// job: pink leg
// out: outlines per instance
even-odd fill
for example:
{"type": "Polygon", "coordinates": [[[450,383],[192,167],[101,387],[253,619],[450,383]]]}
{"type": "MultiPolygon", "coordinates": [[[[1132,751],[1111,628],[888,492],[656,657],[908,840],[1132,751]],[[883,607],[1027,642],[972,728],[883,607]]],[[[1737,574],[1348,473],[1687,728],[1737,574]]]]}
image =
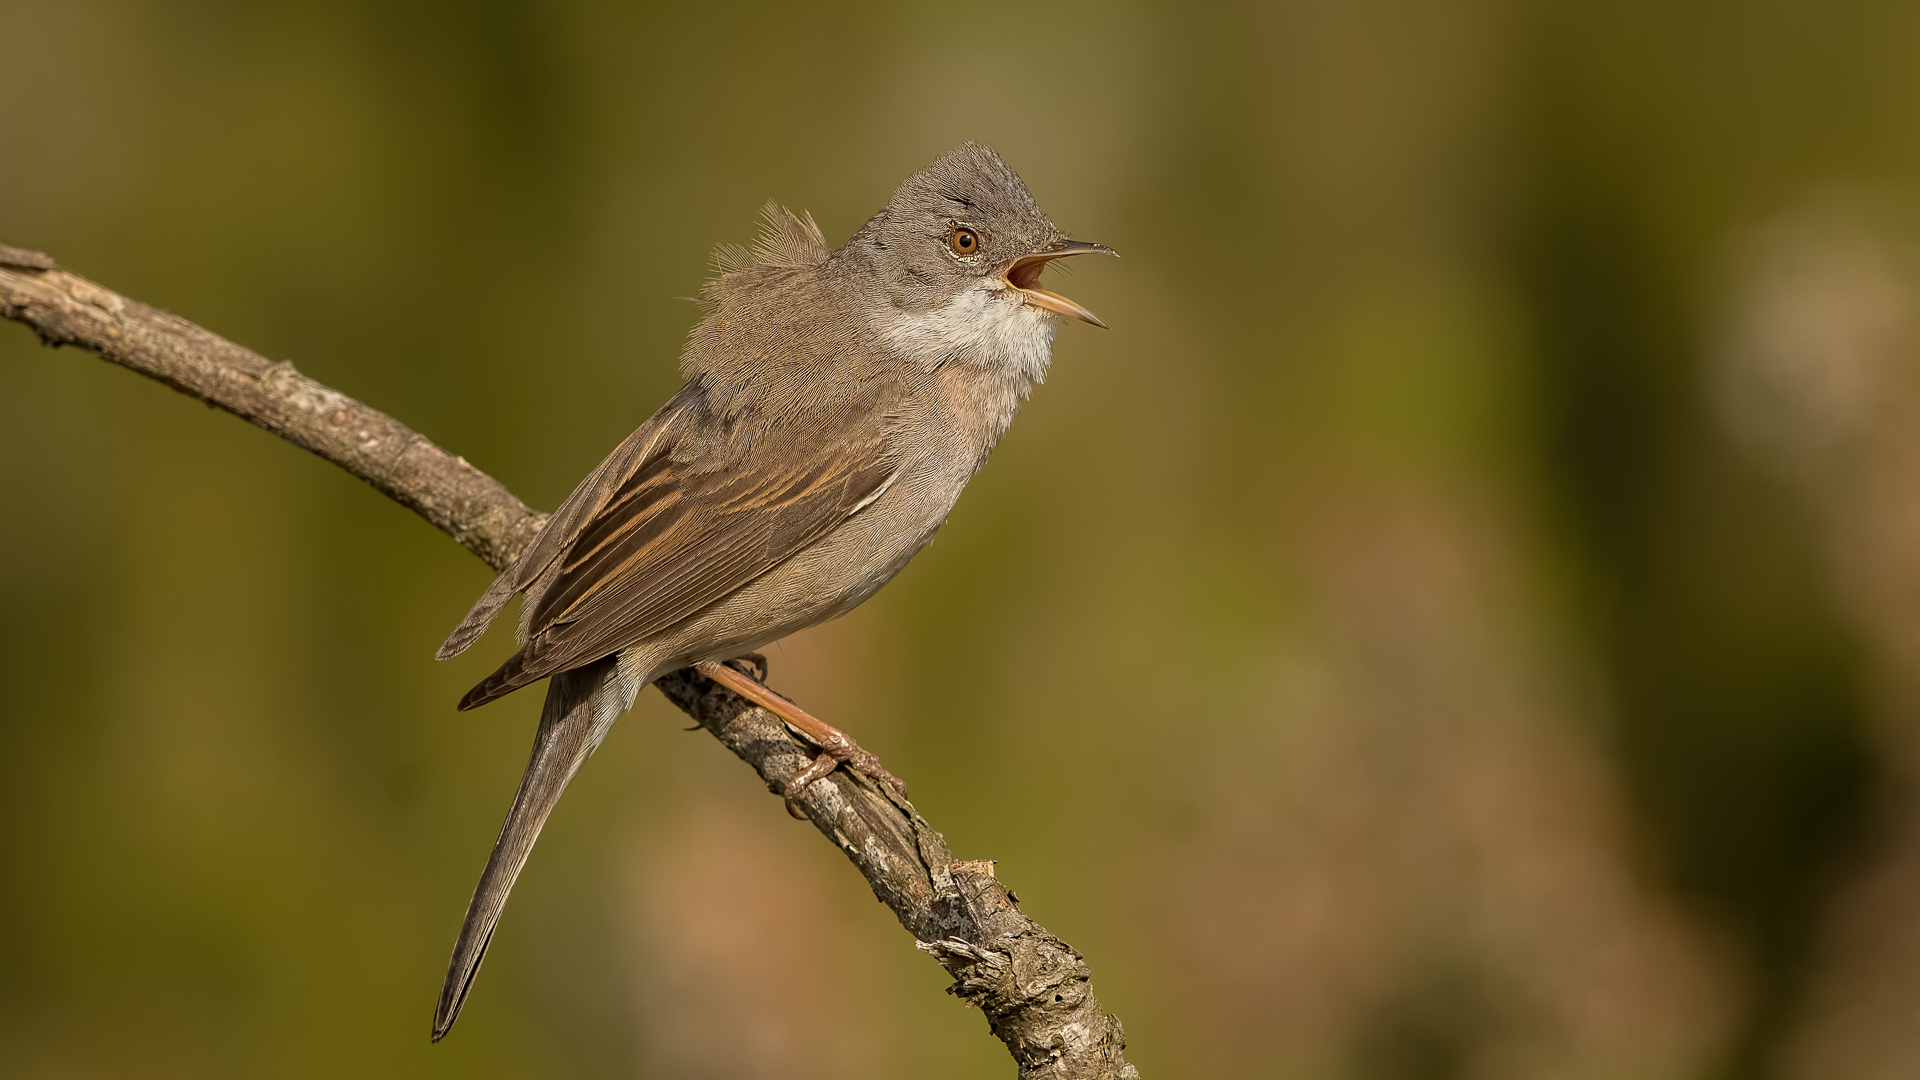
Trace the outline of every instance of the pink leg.
{"type": "MultiPolygon", "coordinates": [[[[857,772],[886,783],[904,796],[904,785],[884,768],[877,758],[844,733],[807,713],[797,705],[751,677],[721,662],[705,661],[694,665],[700,673],[779,717],[821,748],[821,752],[808,767],[787,781],[785,795],[788,811],[797,818],[802,818],[795,801],[808,786],[843,764],[857,772]]],[[[759,669],[766,670],[763,659],[759,669]]]]}

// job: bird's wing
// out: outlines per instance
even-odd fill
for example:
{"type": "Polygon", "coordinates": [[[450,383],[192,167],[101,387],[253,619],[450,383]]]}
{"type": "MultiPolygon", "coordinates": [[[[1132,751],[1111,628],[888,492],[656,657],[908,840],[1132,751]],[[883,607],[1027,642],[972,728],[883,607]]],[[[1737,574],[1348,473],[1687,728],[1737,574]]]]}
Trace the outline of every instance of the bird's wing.
{"type": "Polygon", "coordinates": [[[601,469],[568,501],[593,508],[567,523],[571,536],[553,535],[555,552],[537,574],[523,649],[463,698],[461,709],[476,707],[548,675],[598,660],[640,639],[665,630],[745,585],[824,535],[879,494],[898,468],[889,446],[890,406],[885,394],[873,393],[827,422],[811,417],[808,438],[782,440],[790,449],[776,453],[757,447],[720,453],[707,449],[726,435],[727,420],[708,412],[703,397],[684,394],[675,398],[677,413],[617,467],[601,469]]]}
{"type": "Polygon", "coordinates": [[[582,481],[552,515],[536,538],[514,563],[498,575],[440,647],[435,657],[443,660],[457,656],[478,640],[512,597],[535,583],[549,567],[642,459],[655,452],[666,430],[699,399],[699,386],[690,382],[626,439],[582,481]]]}

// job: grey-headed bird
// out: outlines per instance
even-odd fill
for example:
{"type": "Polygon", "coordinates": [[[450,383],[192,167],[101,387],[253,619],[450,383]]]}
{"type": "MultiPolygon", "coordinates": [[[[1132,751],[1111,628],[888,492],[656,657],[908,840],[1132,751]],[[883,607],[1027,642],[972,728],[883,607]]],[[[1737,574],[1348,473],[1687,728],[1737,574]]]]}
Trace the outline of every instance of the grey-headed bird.
{"type": "Polygon", "coordinates": [[[914,174],[844,246],[831,250],[813,220],[769,204],[765,231],[752,249],[722,248],[719,276],[702,291],[707,310],[681,354],[686,384],[579,484],[523,555],[494,581],[438,651],[443,660],[470,647],[515,593],[524,593],[516,653],[464,697],[458,708],[473,709],[544,678],[550,682],[529,765],[465,916],[433,1022],[435,1042],[449,1031],[473,982],[510,891],[544,823],[572,777],[648,682],[690,665],[777,714],[823,748],[817,760],[787,786],[787,800],[841,764],[895,784],[871,753],[723,662],[851,610],[879,589],[927,544],[1045,370],[1060,315],[1104,326],[1089,310],[1038,285],[1042,270],[1054,258],[1112,250],[1063,237],[994,149],[968,143],[914,174]]]}

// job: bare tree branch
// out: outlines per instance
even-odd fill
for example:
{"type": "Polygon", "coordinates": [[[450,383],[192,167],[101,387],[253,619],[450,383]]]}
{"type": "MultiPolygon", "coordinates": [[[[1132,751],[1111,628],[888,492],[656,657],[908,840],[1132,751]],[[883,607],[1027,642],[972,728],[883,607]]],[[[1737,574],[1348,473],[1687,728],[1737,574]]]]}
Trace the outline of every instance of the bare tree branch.
{"type": "MultiPolygon", "coordinates": [[[[61,268],[44,254],[0,245],[0,315],[31,327],[47,345],[74,345],[232,413],[331,461],[421,515],[497,570],[507,567],[547,521],[496,481],[392,418],[177,317],[119,295],[61,268]]],[[[908,931],[957,981],[948,991],[979,1007],[1018,1063],[1022,1079],[1123,1080],[1139,1076],[1123,1059],[1124,1037],[1119,1021],[1102,1010],[1090,987],[1090,971],[1080,955],[1019,911],[1014,894],[995,879],[990,861],[955,862],[943,839],[906,800],[843,769],[812,785],[799,800],[819,831],[843,851],[908,931]]],[[[657,680],[666,696],[755,770],[775,794],[809,763],[813,752],[772,715],[688,669],[657,680]]]]}
{"type": "Polygon", "coordinates": [[[187,321],[119,295],[58,267],[46,255],[0,245],[0,314],[31,327],[48,346],[73,345],[159,381],[208,404],[223,408],[336,464],[426,518],[495,569],[504,569],[541,528],[547,516],[532,511],[498,482],[397,421],[296,372],[290,362],[276,364],[187,321]]]}

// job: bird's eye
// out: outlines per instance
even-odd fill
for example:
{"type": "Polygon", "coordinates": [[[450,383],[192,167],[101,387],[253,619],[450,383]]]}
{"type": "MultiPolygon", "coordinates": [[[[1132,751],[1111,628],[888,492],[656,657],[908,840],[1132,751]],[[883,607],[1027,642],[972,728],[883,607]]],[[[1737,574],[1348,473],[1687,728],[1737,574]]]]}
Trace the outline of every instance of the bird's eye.
{"type": "Polygon", "coordinates": [[[957,255],[965,257],[977,254],[980,248],[980,241],[978,236],[973,230],[963,227],[959,227],[954,229],[949,238],[950,249],[957,255]]]}

